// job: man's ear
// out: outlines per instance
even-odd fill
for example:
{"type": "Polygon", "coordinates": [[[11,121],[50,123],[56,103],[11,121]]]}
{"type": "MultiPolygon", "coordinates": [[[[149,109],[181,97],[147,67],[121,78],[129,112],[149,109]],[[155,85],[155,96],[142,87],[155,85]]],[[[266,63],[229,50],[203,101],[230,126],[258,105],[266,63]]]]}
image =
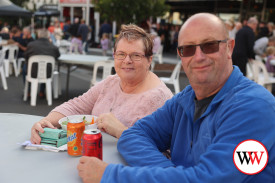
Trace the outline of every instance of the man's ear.
{"type": "Polygon", "coordinates": [[[232,55],[234,48],[235,44],[235,40],[233,39],[229,39],[228,42],[228,59],[232,59],[232,55]]]}

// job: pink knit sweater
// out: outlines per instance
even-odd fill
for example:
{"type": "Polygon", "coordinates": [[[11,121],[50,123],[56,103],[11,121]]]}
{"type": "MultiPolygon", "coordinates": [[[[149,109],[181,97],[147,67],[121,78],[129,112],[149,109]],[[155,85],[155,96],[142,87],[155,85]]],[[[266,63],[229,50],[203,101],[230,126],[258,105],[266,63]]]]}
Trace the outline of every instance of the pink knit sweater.
{"type": "Polygon", "coordinates": [[[142,93],[136,94],[128,94],[123,92],[120,87],[120,78],[116,75],[112,75],[97,84],[82,95],[70,100],[55,108],[52,110],[62,114],[66,116],[72,115],[83,114],[91,114],[97,116],[101,115],[100,114],[112,112],[118,120],[128,127],[132,126],[136,121],[153,112],[164,104],[166,100],[170,99],[173,95],[162,81],[159,86],[155,88],[142,93]]]}

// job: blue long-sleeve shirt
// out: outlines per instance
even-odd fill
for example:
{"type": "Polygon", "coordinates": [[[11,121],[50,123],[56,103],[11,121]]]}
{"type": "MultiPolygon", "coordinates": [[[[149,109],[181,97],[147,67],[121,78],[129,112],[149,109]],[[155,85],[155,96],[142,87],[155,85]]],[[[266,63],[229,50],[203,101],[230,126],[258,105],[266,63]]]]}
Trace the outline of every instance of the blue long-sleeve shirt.
{"type": "Polygon", "coordinates": [[[152,114],[140,120],[131,128],[123,132],[118,143],[118,149],[127,162],[129,166],[111,164],[107,166],[101,182],[119,182],[124,183],[155,182],[160,183],[175,182],[192,182],[196,183],[201,182],[221,182],[225,183],[240,182],[275,182],[275,100],[273,96],[267,90],[244,77],[236,66],[226,83],[212,101],[202,116],[198,120],[193,121],[195,107],[194,102],[195,94],[191,86],[189,86],[170,100],[167,101],[164,106],[152,114]],[[263,171],[255,175],[247,175],[240,172],[235,166],[233,160],[233,154],[234,150],[239,143],[248,139],[254,139],[260,141],[268,149],[269,157],[268,163],[263,171]],[[167,149],[171,149],[171,160],[167,159],[161,152],[167,149]]]}

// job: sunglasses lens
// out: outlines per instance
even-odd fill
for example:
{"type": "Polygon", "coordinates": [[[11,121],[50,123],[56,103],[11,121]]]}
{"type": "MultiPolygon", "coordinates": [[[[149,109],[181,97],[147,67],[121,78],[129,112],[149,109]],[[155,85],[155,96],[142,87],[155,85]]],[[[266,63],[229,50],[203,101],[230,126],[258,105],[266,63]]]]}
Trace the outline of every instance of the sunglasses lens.
{"type": "Polygon", "coordinates": [[[219,51],[219,42],[207,42],[209,43],[202,44],[201,47],[202,51],[206,54],[209,54],[214,53],[219,51]]]}
{"type": "Polygon", "coordinates": [[[186,57],[193,56],[196,50],[196,46],[194,45],[187,45],[189,46],[184,46],[178,47],[178,51],[180,56],[182,57],[186,57]]]}
{"type": "Polygon", "coordinates": [[[196,45],[190,45],[182,46],[178,47],[178,52],[181,58],[182,57],[189,57],[194,55],[196,51],[196,46],[199,46],[203,53],[205,54],[209,54],[214,53],[219,51],[219,43],[226,43],[227,41],[227,39],[223,40],[220,40],[208,42],[196,45]]]}

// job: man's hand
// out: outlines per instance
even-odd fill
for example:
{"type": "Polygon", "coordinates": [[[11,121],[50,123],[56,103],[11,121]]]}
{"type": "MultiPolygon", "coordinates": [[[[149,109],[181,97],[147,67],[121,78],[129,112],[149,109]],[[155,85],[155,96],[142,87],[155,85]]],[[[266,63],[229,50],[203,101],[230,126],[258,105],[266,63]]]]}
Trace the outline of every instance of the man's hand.
{"type": "Polygon", "coordinates": [[[80,158],[79,163],[77,167],[79,174],[79,175],[84,183],[100,183],[102,177],[106,167],[107,167],[108,164],[98,159],[99,158],[91,157],[84,156],[80,158]]]}

